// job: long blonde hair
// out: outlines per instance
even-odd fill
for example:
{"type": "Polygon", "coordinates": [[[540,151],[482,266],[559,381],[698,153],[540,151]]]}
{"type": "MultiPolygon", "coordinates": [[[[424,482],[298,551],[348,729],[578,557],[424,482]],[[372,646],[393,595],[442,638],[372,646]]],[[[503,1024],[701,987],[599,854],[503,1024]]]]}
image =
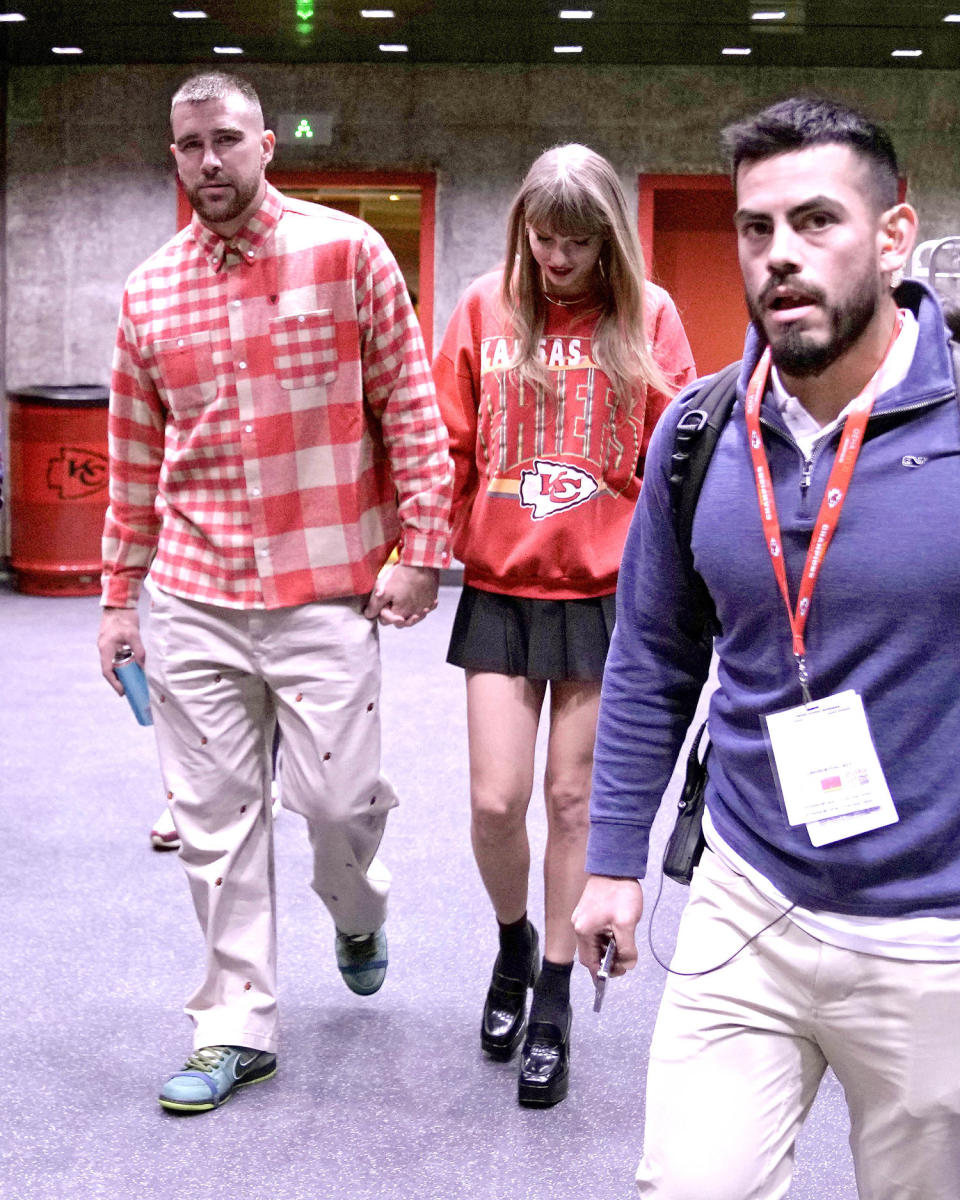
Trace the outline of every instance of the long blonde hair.
{"type": "Polygon", "coordinates": [[[606,159],[583,145],[572,143],[551,148],[536,159],[514,199],[508,218],[506,257],[500,296],[516,345],[512,366],[522,380],[551,387],[550,376],[537,354],[548,311],[539,268],[528,243],[527,226],[561,237],[602,236],[603,242],[598,265],[602,309],[593,338],[593,358],[610,379],[619,402],[629,412],[650,386],[668,395],[674,391],[654,359],[647,342],[644,318],[644,261],[638,237],[630,221],[623,191],[614,169],[606,159]]]}

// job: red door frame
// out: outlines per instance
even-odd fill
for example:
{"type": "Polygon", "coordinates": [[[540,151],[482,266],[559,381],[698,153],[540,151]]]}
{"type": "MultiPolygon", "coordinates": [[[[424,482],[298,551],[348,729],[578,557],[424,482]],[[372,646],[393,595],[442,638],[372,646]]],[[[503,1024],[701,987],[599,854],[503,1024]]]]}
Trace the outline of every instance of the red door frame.
{"type": "MultiPolygon", "coordinates": [[[[313,168],[270,171],[269,181],[281,191],[287,187],[392,187],[415,186],[421,190],[421,218],[419,244],[420,270],[419,317],[428,356],[432,358],[435,275],[436,177],[433,173],[383,170],[373,171],[335,169],[313,168]]],[[[177,180],[177,225],[180,229],[190,221],[191,209],[185,193],[177,180]]]]}

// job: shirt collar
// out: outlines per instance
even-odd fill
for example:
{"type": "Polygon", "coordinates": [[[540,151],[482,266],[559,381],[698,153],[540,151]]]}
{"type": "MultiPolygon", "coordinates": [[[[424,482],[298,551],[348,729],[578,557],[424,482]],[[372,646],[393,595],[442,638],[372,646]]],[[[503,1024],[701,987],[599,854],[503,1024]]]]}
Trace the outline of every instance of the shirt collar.
{"type": "Polygon", "coordinates": [[[216,273],[225,263],[228,267],[239,261],[251,265],[274,232],[283,211],[283,199],[280,193],[268,182],[263,202],[259,208],[233,237],[225,239],[206,227],[194,211],[191,223],[193,236],[210,263],[216,273]]]}

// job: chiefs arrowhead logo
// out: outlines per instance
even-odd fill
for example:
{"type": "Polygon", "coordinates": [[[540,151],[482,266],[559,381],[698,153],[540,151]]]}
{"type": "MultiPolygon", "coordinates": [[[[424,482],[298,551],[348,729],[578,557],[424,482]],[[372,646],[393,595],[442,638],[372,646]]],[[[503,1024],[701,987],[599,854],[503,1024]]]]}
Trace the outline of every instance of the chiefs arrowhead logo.
{"type": "Polygon", "coordinates": [[[58,493],[61,499],[84,499],[105,488],[108,482],[108,461],[105,456],[89,448],[61,447],[59,457],[48,460],[47,486],[58,493]]]}
{"type": "Polygon", "coordinates": [[[578,468],[548,460],[536,459],[532,470],[522,470],[520,485],[520,504],[533,510],[532,515],[534,520],[541,520],[579,505],[597,493],[599,486],[598,480],[588,472],[578,468]]]}

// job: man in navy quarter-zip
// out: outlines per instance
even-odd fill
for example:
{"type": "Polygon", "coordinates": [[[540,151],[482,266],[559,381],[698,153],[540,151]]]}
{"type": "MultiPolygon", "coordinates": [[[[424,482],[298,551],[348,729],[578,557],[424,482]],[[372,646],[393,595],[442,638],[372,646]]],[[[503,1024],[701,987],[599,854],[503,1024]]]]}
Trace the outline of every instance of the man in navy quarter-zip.
{"type": "MultiPolygon", "coordinates": [[[[651,1049],[639,1194],[659,1200],[779,1200],[789,1190],[796,1137],[828,1064],[844,1085],[860,1200],[955,1200],[960,1193],[960,812],[960,621],[960,419],[948,332],[936,297],[915,280],[893,286],[915,242],[916,213],[898,199],[898,166],[889,136],[863,115],[831,101],[792,98],[724,131],[736,185],[738,250],[751,318],[735,403],[709,463],[689,540],[694,564],[716,610],[719,685],[709,704],[710,753],[704,829],[707,846],[693,879],[651,1049]]],[[[651,442],[643,491],[621,564],[617,622],[604,679],[595,759],[587,885],[574,917],[582,960],[595,974],[605,941],[616,939],[615,975],[634,967],[649,830],[708,673],[711,651],[671,506],[670,463],[678,420],[698,404],[695,384],[668,409],[651,442]]]]}

